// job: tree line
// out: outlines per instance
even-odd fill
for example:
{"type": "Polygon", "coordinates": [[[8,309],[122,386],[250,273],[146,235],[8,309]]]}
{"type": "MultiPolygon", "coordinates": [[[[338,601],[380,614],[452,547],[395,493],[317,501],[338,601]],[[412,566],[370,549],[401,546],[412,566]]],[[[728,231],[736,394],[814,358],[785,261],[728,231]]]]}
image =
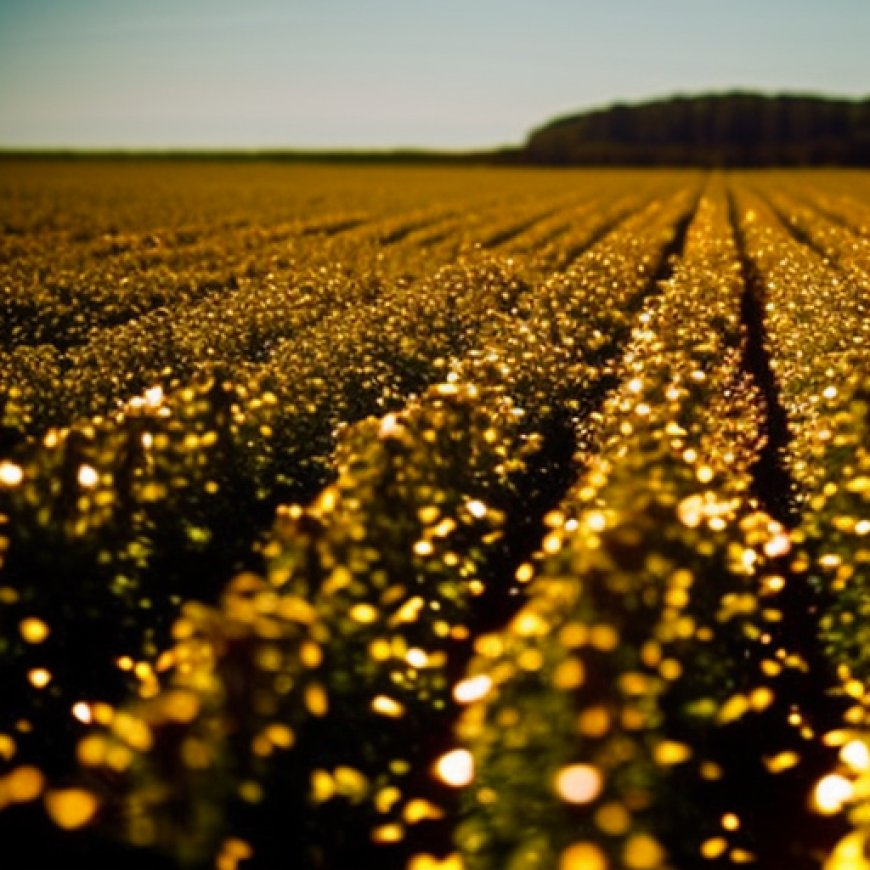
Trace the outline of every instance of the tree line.
{"type": "Polygon", "coordinates": [[[610,107],[556,119],[532,132],[517,156],[521,162],[550,165],[653,165],[755,166],[870,165],[870,98],[854,100],[792,95],[767,96],[751,93],[738,92],[687,97],[680,96],[634,105],[617,104],[610,107]]]}

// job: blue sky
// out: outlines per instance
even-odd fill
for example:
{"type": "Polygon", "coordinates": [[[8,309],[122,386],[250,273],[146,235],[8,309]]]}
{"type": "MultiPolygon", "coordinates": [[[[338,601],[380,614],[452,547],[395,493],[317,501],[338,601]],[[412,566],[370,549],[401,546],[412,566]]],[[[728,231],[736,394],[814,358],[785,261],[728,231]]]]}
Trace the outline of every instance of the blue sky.
{"type": "Polygon", "coordinates": [[[870,93],[870,0],[601,0],[292,0],[0,0],[0,145],[102,147],[386,147],[397,146],[470,147],[520,142],[529,129],[553,116],[591,106],[673,93],[736,88],[808,91],[854,96],[870,93]]]}

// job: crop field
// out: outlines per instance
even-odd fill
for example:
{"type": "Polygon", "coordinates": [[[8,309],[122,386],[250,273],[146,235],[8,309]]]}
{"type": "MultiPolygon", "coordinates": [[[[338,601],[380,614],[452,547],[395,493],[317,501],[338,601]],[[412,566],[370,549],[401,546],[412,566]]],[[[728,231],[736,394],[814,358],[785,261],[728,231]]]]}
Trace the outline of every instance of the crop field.
{"type": "Polygon", "coordinates": [[[0,860],[2,868],[320,868],[324,870],[685,870],[746,865],[777,870],[870,870],[870,173],[845,171],[537,170],[515,168],[305,165],[243,161],[6,161],[0,163],[0,860]]]}

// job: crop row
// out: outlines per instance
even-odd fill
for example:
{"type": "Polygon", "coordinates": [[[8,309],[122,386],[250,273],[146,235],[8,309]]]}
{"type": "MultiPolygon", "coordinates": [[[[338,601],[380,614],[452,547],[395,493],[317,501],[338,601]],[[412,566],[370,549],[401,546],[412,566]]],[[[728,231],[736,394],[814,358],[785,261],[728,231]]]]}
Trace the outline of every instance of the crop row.
{"type": "MultiPolygon", "coordinates": [[[[206,298],[219,306],[221,295],[264,279],[280,285],[296,272],[337,262],[351,264],[365,260],[369,269],[375,264],[395,275],[396,268],[417,273],[428,263],[443,264],[457,251],[477,243],[489,247],[579,199],[576,190],[548,195],[543,206],[539,198],[502,193],[481,209],[479,199],[470,210],[455,194],[440,202],[429,197],[415,208],[413,196],[393,194],[381,203],[369,201],[367,210],[354,209],[348,202],[341,211],[329,199],[312,207],[304,188],[279,211],[249,214],[182,227],[157,225],[135,233],[123,233],[111,224],[93,240],[77,241],[62,234],[29,234],[7,237],[0,251],[0,328],[4,346],[51,344],[64,349],[89,340],[95,330],[120,324],[158,309],[172,309],[206,298]],[[400,245],[402,256],[383,257],[384,249],[400,245]],[[289,221],[287,213],[295,206],[298,215],[289,221]]],[[[603,189],[592,179],[586,197],[603,189]]],[[[610,183],[603,190],[624,189],[624,182],[610,183]]]]}
{"type": "MultiPolygon", "coordinates": [[[[0,357],[0,376],[6,388],[2,422],[5,443],[55,426],[115,410],[119,402],[152,387],[188,381],[199,366],[216,360],[229,367],[245,363],[263,363],[282,344],[298,341],[301,330],[328,317],[334,322],[348,309],[365,308],[369,321],[382,293],[386,296],[384,307],[395,311],[397,297],[406,307],[409,295],[431,296],[433,305],[447,304],[439,285],[463,280],[462,271],[468,259],[484,260],[471,249],[457,270],[431,269],[410,289],[406,278],[387,278],[378,265],[380,259],[359,239],[321,259],[351,264],[303,268],[297,265],[232,288],[223,286],[209,290],[203,298],[189,298],[182,292],[169,308],[162,306],[126,322],[101,329],[90,326],[86,342],[63,348],[47,344],[17,346],[0,357]]],[[[642,202],[637,196],[621,197],[594,210],[586,206],[576,214],[560,249],[574,256],[597,235],[642,202]]],[[[90,308],[76,295],[67,307],[55,308],[53,316],[25,317],[27,323],[53,320],[91,322],[90,308]]],[[[319,241],[311,243],[317,251],[324,245],[319,241]]],[[[522,215],[509,218],[512,227],[522,215]]],[[[440,259],[427,251],[435,264],[440,259]]]]}
{"type": "Polygon", "coordinates": [[[548,519],[550,528],[535,563],[522,565],[516,576],[528,585],[528,601],[504,630],[476,639],[476,655],[455,691],[469,706],[456,729],[460,744],[468,750],[474,772],[456,836],[465,868],[679,867],[753,860],[753,821],[740,806],[747,771],[734,764],[727,747],[746,720],[761,716],[775,700],[756,648],[767,622],[777,618],[775,558],[789,541],[783,527],[755,505],[751,470],[763,446],[761,397],[744,367],[747,337],[741,325],[742,274],[720,189],[704,199],[689,232],[685,253],[658,302],[645,311],[623,361],[623,382],[603,407],[599,445],[586,470],[548,519]]]}
{"type": "Polygon", "coordinates": [[[170,671],[162,680],[142,666],[141,701],[114,714],[89,701],[94,717],[111,720],[110,737],[86,737],[78,752],[93,769],[111,768],[132,778],[124,803],[130,836],[138,843],[157,843],[182,857],[218,847],[230,819],[268,854],[270,820],[283,801],[300,808],[293,828],[282,827],[285,849],[352,849],[361,831],[384,843],[396,840],[397,826],[380,811],[415,818],[426,802],[391,801],[393,776],[420,776],[422,754],[432,751],[424,723],[434,728],[452,713],[450,676],[457,675],[474,616],[471,600],[487,593],[489,573],[505,561],[504,524],[523,522],[525,501],[546,498],[535,486],[554,478],[548,431],[582,417],[602,381],[602,364],[614,355],[674,238],[675,226],[686,214],[692,199],[688,190],[648,208],[599,242],[572,267],[506,308],[489,307],[491,322],[481,336],[481,347],[444,373],[444,380],[398,413],[350,427],[338,436],[337,479],[309,508],[285,508],[270,542],[265,545],[266,579],[244,573],[231,584],[217,609],[188,603],[176,628],[176,646],[145,658],[170,671]],[[334,815],[345,820],[348,843],[329,843],[334,815]],[[176,786],[191,796],[181,813],[172,794],[176,786]],[[546,350],[540,371],[530,368],[546,350]],[[194,745],[208,761],[196,762],[194,745]]]}
{"type": "Polygon", "coordinates": [[[806,242],[823,256],[849,274],[852,280],[870,288],[870,236],[862,236],[840,223],[829,218],[817,210],[797,202],[794,198],[773,193],[768,199],[781,218],[798,238],[806,242]]]}
{"type": "Polygon", "coordinates": [[[870,556],[864,537],[870,532],[867,516],[870,459],[867,452],[868,422],[866,379],[870,341],[870,298],[857,282],[788,237],[760,201],[747,197],[741,200],[742,222],[748,249],[767,291],[767,337],[791,437],[784,456],[794,484],[801,521],[793,537],[802,547],[791,568],[812,594],[809,601],[818,614],[816,629],[828,661],[827,688],[840,702],[833,706],[840,720],[805,713],[811,737],[837,750],[840,758],[820,775],[812,797],[817,811],[828,816],[847,815],[854,832],[843,838],[824,866],[830,870],[867,866],[864,847],[870,832],[866,820],[866,784],[870,761],[870,717],[867,710],[870,667],[867,625],[867,568],[870,556]]]}

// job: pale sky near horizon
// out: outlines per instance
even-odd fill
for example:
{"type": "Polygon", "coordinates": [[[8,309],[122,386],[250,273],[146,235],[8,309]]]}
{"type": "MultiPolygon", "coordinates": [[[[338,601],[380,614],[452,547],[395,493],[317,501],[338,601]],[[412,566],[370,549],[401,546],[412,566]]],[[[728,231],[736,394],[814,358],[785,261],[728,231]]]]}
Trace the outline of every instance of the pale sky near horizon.
{"type": "Polygon", "coordinates": [[[768,92],[795,91],[859,97],[870,92],[870,0],[601,0],[279,0],[0,0],[0,147],[332,147],[341,148],[416,147],[469,148],[521,142],[530,129],[555,116],[591,107],[672,94],[742,88],[768,92]]]}

